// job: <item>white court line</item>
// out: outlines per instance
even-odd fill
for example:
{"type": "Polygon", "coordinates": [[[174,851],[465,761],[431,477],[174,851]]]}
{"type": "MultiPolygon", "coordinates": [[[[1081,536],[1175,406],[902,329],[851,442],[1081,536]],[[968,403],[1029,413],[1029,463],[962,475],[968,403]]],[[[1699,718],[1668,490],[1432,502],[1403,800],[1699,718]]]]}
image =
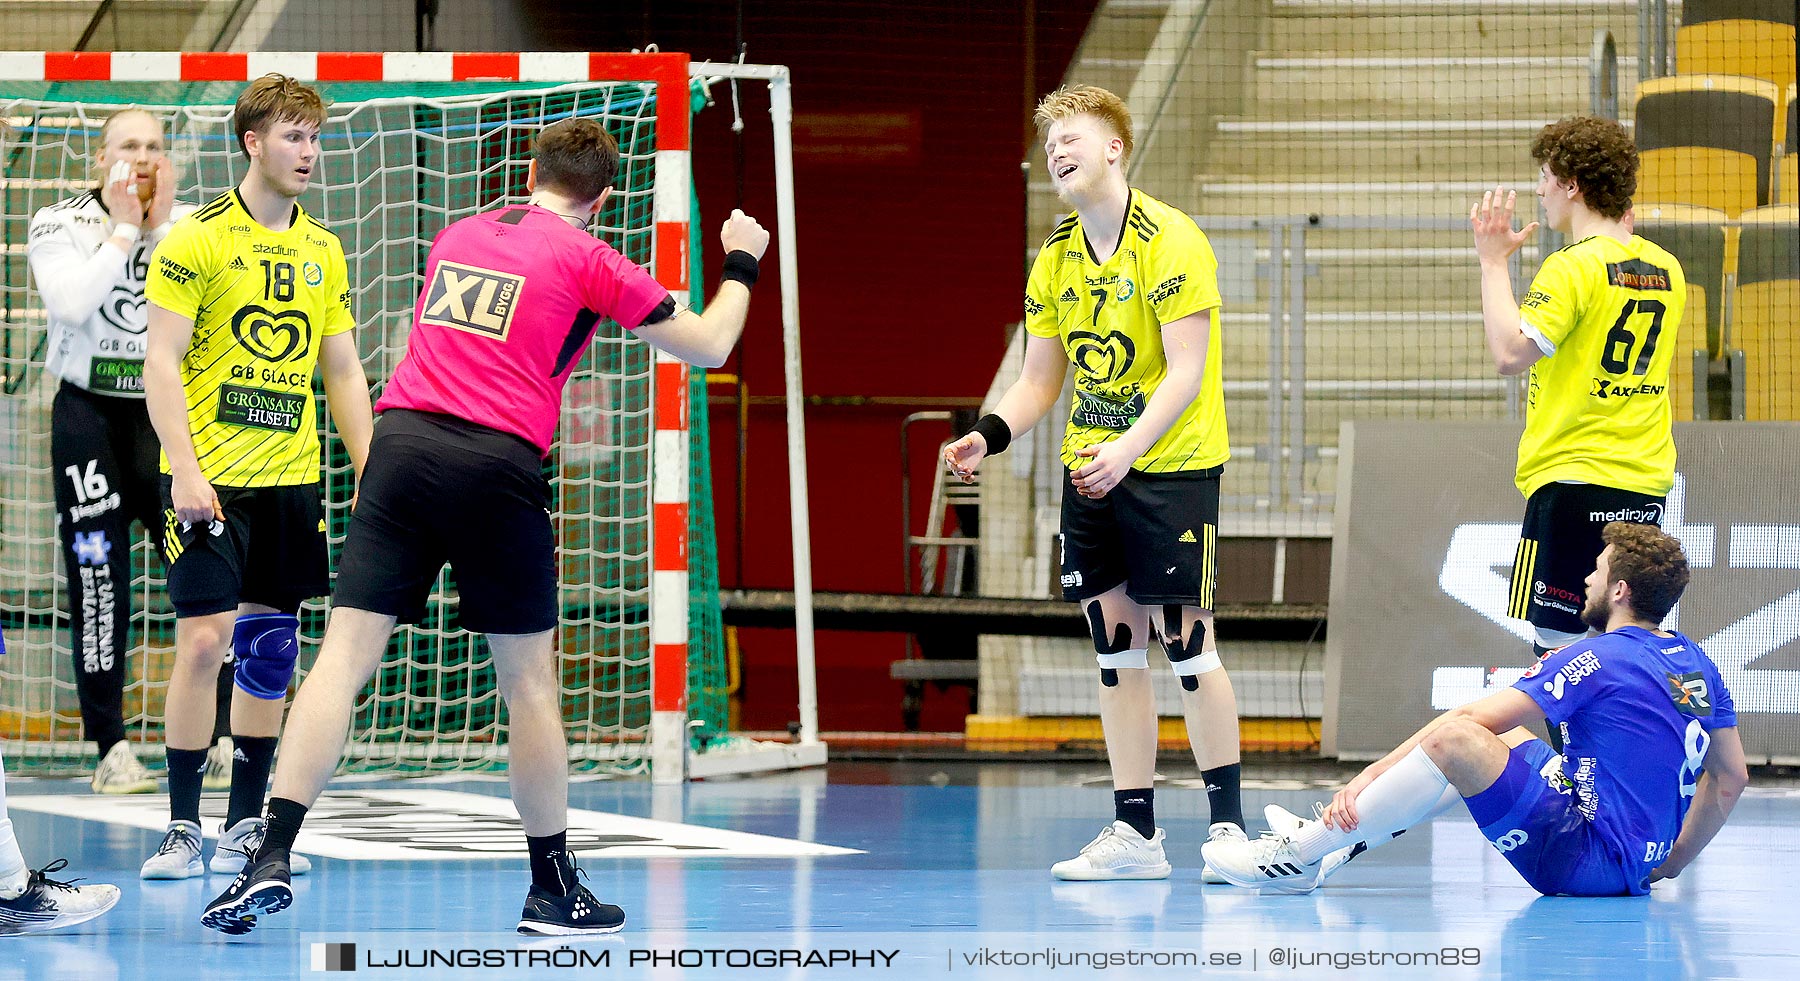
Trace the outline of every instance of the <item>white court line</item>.
{"type": "MultiPolygon", "coordinates": [[[[525,855],[525,843],[514,806],[509,798],[442,790],[357,790],[327,792],[308,813],[306,826],[296,842],[296,849],[309,855],[352,860],[405,860],[430,862],[508,858],[525,855]]],[[[568,849],[589,859],[638,858],[805,858],[862,854],[857,850],[791,839],[585,810],[569,809],[568,849]]],[[[107,797],[80,795],[14,795],[8,797],[8,807],[160,832],[167,826],[168,806],[166,795],[107,797]]]]}

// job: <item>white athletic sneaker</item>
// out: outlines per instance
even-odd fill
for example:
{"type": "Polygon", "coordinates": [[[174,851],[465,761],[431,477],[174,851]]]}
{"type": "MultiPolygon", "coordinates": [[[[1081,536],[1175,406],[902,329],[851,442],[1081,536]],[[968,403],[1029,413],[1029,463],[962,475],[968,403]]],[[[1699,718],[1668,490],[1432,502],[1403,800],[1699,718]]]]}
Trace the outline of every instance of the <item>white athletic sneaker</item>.
{"type": "Polygon", "coordinates": [[[1259,839],[1241,841],[1229,839],[1210,841],[1201,847],[1206,864],[1232,884],[1249,888],[1266,887],[1289,893],[1306,893],[1318,888],[1320,862],[1303,863],[1287,835],[1268,834],[1259,839]]]}
{"type": "Polygon", "coordinates": [[[1163,850],[1164,832],[1159,827],[1152,838],[1146,840],[1126,822],[1113,821],[1074,858],[1057,863],[1050,869],[1056,878],[1066,880],[1098,880],[1161,879],[1169,876],[1171,869],[1163,850]]]}
{"type": "Polygon", "coordinates": [[[168,824],[165,835],[156,852],[143,863],[139,877],[148,880],[177,880],[203,875],[204,867],[201,860],[201,828],[196,822],[173,821],[168,824]]]}
{"type": "Polygon", "coordinates": [[[157,780],[136,757],[128,741],[122,740],[113,745],[106,755],[99,762],[91,781],[93,792],[104,794],[127,794],[154,793],[158,788],[157,780]]]}
{"type": "MultiPolygon", "coordinates": [[[[1276,834],[1291,835],[1306,824],[1306,820],[1276,804],[1266,804],[1264,811],[1265,820],[1276,834]]],[[[1322,859],[1318,879],[1320,885],[1346,863],[1368,849],[1366,843],[1358,842],[1329,853],[1322,859]]],[[[1315,801],[1313,808],[1315,821],[1321,819],[1326,806],[1315,801]]]]}
{"type": "Polygon", "coordinates": [[[0,899],[0,934],[46,931],[79,924],[98,917],[112,908],[120,897],[120,889],[114,885],[96,884],[80,886],[51,879],[48,875],[66,867],[67,861],[59,858],[42,869],[30,872],[25,892],[12,899],[0,899]]]}
{"type": "MultiPolygon", "coordinates": [[[[248,858],[261,846],[266,830],[265,818],[257,817],[242,819],[230,828],[221,828],[220,837],[208,866],[211,872],[217,874],[235,875],[245,867],[248,858]]],[[[290,876],[305,875],[311,868],[310,860],[304,855],[290,853],[289,870],[290,876]]]]}
{"type": "MultiPolygon", "coordinates": [[[[1237,825],[1226,822],[1218,822],[1209,826],[1208,841],[1232,840],[1237,841],[1247,841],[1248,837],[1245,831],[1237,825]]],[[[1206,884],[1228,884],[1228,880],[1204,864],[1202,870],[1202,881],[1206,884]]]]}
{"type": "Polygon", "coordinates": [[[203,775],[202,786],[203,791],[225,791],[230,789],[233,763],[234,744],[231,737],[225,736],[208,749],[203,775]]]}

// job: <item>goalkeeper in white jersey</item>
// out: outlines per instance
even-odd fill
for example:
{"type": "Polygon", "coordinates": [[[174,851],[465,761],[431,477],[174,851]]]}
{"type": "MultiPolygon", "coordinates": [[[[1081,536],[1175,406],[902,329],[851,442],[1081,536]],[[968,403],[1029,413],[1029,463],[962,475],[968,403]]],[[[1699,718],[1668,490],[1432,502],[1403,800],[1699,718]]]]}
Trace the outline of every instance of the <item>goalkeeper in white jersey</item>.
{"type": "MultiPolygon", "coordinates": [[[[144,284],[150,254],[173,222],[194,209],[174,201],[175,180],[159,119],[143,109],[125,109],[109,117],[101,129],[97,187],[37,211],[30,225],[27,259],[49,322],[45,370],[58,386],[53,402],[51,442],[57,521],[67,579],[73,658],[85,737],[95,741],[101,758],[91,784],[100,793],[151,793],[158,784],[136,758],[126,738],[122,704],[125,656],[130,648],[131,522],[138,519],[152,536],[162,527],[158,486],[158,443],[144,403],[143,364],[146,347],[144,284]]],[[[216,746],[208,761],[208,785],[229,786],[230,749],[216,746]]]]}

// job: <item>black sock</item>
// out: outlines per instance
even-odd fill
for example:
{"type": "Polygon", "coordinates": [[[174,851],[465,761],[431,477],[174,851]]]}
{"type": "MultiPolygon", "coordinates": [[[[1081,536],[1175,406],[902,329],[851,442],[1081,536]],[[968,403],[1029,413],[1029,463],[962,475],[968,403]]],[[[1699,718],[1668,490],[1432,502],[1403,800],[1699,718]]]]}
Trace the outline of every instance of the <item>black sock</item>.
{"type": "Polygon", "coordinates": [[[1245,825],[1241,799],[1241,764],[1231,764],[1202,771],[1201,774],[1208,797],[1211,823],[1232,823],[1243,829],[1245,825]]]}
{"type": "Polygon", "coordinates": [[[575,876],[572,859],[566,849],[566,830],[552,835],[536,837],[527,835],[527,839],[533,882],[538,888],[557,896],[569,895],[575,885],[575,876]]]}
{"type": "Polygon", "coordinates": [[[207,750],[183,750],[170,747],[166,749],[170,798],[171,820],[199,823],[199,807],[207,750]]]}
{"type": "Polygon", "coordinates": [[[1156,828],[1154,814],[1154,788],[1114,790],[1115,819],[1126,823],[1146,839],[1153,838],[1156,828]]]}
{"type": "Polygon", "coordinates": [[[291,850],[308,809],[305,805],[285,798],[273,797],[268,800],[266,815],[266,828],[264,840],[258,852],[258,857],[270,854],[278,850],[284,853],[291,850]]]}
{"type": "Polygon", "coordinates": [[[221,667],[215,687],[216,706],[215,711],[215,724],[211,742],[216,745],[220,738],[231,735],[230,728],[230,708],[233,697],[234,686],[234,664],[227,663],[221,667]]]}
{"type": "Polygon", "coordinates": [[[278,741],[277,737],[233,736],[235,748],[226,828],[233,827],[238,821],[260,815],[278,741]]]}

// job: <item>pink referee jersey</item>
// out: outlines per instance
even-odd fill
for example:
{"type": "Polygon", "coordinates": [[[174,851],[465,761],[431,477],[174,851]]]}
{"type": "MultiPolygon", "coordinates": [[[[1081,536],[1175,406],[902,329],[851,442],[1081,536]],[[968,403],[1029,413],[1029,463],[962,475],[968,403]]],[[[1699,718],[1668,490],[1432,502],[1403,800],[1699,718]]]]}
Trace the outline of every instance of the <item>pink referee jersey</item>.
{"type": "Polygon", "coordinates": [[[603,316],[634,330],[671,297],[648,272],[550,210],[524,204],[465,218],[441,231],[427,257],[426,277],[407,351],[375,407],[377,412],[398,408],[443,414],[520,436],[547,455],[556,429],[563,389],[603,316]]]}

